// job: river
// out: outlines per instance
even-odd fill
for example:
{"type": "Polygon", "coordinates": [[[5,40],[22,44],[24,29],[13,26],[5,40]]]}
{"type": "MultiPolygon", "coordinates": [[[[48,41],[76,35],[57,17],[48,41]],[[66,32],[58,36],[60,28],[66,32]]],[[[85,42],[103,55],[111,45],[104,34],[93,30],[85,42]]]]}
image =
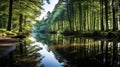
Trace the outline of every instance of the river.
{"type": "MultiPolygon", "coordinates": [[[[0,67],[28,67],[26,66],[33,67],[120,67],[120,44],[119,40],[99,39],[84,38],[72,37],[66,37],[62,35],[56,34],[46,34],[34,33],[33,35],[24,39],[19,39],[19,43],[15,45],[17,46],[15,47],[14,45],[14,51],[13,48],[10,52],[11,47],[10,45],[10,50],[7,46],[7,49],[4,51],[9,54],[5,54],[7,56],[1,55],[0,59],[0,67]],[[7,51],[9,52],[6,52],[7,51]]],[[[3,50],[2,52],[3,47],[0,47],[0,52],[1,54],[3,53],[4,55],[3,50]]]]}

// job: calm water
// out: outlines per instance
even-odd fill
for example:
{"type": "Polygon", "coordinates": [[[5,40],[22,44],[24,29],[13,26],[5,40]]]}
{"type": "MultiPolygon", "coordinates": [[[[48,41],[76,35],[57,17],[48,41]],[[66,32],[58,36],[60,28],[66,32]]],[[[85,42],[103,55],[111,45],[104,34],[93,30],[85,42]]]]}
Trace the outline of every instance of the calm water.
{"type": "Polygon", "coordinates": [[[99,40],[94,39],[82,38],[75,38],[65,37],[61,35],[55,35],[45,34],[35,33],[34,32],[33,37],[29,37],[25,39],[20,39],[18,44],[16,46],[4,47],[0,47],[0,67],[28,67],[26,66],[33,67],[120,67],[120,42],[115,40],[107,40],[103,39],[99,40]]]}

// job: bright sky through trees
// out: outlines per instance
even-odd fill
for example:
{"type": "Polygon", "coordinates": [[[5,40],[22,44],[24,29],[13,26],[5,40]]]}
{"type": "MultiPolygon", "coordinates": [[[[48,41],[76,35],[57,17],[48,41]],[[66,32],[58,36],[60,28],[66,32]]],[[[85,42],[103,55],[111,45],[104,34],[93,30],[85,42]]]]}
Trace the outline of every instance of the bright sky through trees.
{"type": "Polygon", "coordinates": [[[50,0],[50,4],[49,5],[46,1],[45,3],[42,7],[44,8],[44,12],[42,9],[42,13],[40,17],[39,16],[40,21],[44,16],[45,18],[48,11],[52,12],[55,6],[58,2],[58,0],[50,0]]]}

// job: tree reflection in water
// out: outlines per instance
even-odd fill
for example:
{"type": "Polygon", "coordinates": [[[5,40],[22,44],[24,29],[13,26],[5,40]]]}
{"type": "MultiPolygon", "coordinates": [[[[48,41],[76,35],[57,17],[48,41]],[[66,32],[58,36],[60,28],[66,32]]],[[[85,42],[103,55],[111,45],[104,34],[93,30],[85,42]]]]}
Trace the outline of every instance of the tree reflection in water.
{"type": "MultiPolygon", "coordinates": [[[[45,34],[35,33],[34,38],[35,36],[36,40],[45,44],[46,44],[46,47],[47,45],[49,50],[48,52],[52,51],[55,57],[59,62],[60,63],[61,63],[63,67],[82,67],[80,66],[85,67],[119,67],[120,65],[120,43],[119,41],[103,39],[102,40],[98,40],[86,38],[67,37],[65,37],[61,35],[51,35],[45,34]]],[[[26,52],[25,47],[22,49],[20,49],[22,55],[22,52],[26,52]]],[[[28,46],[26,46],[27,48],[28,50],[28,46]]],[[[46,60],[46,61],[50,61],[48,60],[50,59],[46,60]]],[[[43,63],[46,64],[48,63],[43,63]]],[[[24,46],[23,44],[22,46],[24,46]]],[[[54,60],[53,61],[54,63],[54,60]]]]}
{"type": "Polygon", "coordinates": [[[49,37],[44,34],[40,34],[39,32],[36,37],[35,36],[36,40],[44,43],[47,44],[48,48],[54,53],[55,57],[59,62],[63,64],[63,67],[82,67],[80,66],[85,67],[119,67],[120,65],[120,43],[119,41],[115,41],[114,39],[114,41],[104,40],[105,39],[101,40],[97,40],[85,38],[81,38],[69,37],[65,37],[61,35],[49,35],[49,37]],[[40,36],[38,35],[44,35],[44,38],[40,36]]]}
{"type": "Polygon", "coordinates": [[[85,38],[66,38],[62,39],[63,37],[54,36],[54,34],[52,38],[51,37],[51,42],[53,42],[50,47],[55,53],[53,53],[57,56],[55,57],[58,58],[59,62],[63,62],[64,63],[63,66],[66,67],[82,67],[80,66],[87,67],[119,67],[120,65],[120,43],[116,41],[102,40],[97,40],[85,38]],[[61,56],[58,56],[58,52],[59,54],[61,56]]]}
{"type": "Polygon", "coordinates": [[[40,62],[42,58],[41,57],[40,53],[37,51],[41,50],[41,48],[36,46],[37,45],[33,45],[29,44],[32,43],[27,39],[19,39],[19,42],[16,46],[16,48],[13,52],[9,53],[10,54],[4,57],[0,58],[0,62],[3,62],[1,63],[3,64],[0,63],[0,67],[29,67],[27,66],[32,67],[36,67],[40,66],[40,62]]]}

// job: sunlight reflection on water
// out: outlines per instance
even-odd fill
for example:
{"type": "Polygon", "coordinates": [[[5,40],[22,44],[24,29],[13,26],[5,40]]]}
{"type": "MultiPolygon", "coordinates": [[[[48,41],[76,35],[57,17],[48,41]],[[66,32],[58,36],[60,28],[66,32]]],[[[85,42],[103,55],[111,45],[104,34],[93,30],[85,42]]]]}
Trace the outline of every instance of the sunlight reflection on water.
{"type": "Polygon", "coordinates": [[[57,59],[56,60],[55,56],[53,52],[49,50],[48,46],[45,44],[40,43],[42,42],[36,42],[33,44],[31,45],[36,45],[42,48],[43,49],[39,51],[43,58],[41,61],[44,66],[45,67],[62,67],[62,63],[59,63],[57,59]]]}

